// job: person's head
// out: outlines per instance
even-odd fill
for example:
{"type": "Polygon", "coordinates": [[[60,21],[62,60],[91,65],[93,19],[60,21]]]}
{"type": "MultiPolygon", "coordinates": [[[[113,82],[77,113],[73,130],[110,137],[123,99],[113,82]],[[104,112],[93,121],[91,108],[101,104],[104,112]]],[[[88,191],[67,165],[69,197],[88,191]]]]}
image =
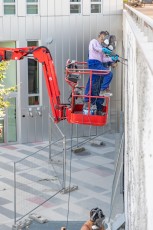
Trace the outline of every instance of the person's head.
{"type": "Polygon", "coordinates": [[[98,39],[99,43],[103,43],[105,39],[105,37],[109,35],[108,31],[101,31],[98,35],[98,39]]]}
{"type": "Polygon", "coordinates": [[[90,212],[90,219],[93,223],[92,229],[94,230],[98,229],[97,230],[101,228],[103,224],[103,221],[105,217],[105,215],[104,215],[102,210],[97,207],[98,208],[93,208],[90,212]]]}
{"type": "Polygon", "coordinates": [[[106,47],[113,51],[116,47],[116,36],[114,35],[107,35],[107,37],[106,35],[102,44],[103,47],[106,47]]]}

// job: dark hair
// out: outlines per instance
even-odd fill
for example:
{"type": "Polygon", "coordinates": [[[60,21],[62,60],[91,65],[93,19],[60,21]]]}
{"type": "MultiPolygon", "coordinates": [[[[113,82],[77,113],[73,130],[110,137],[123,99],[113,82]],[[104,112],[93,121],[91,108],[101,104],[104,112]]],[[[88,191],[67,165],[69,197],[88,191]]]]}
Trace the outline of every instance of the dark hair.
{"type": "Polygon", "coordinates": [[[102,35],[102,34],[106,36],[110,34],[109,33],[108,31],[101,31],[98,36],[102,35]]]}

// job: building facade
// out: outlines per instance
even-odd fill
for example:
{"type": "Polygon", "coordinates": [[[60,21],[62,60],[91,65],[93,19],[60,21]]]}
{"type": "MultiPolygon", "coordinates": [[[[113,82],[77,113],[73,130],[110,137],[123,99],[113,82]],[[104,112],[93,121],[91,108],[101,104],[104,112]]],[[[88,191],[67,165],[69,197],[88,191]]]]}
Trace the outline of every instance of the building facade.
{"type": "Polygon", "coordinates": [[[143,12],[149,11],[147,16],[139,10],[126,5],[123,16],[123,23],[124,27],[123,32],[123,45],[125,53],[125,56],[128,60],[128,66],[124,70],[124,85],[125,117],[125,143],[124,166],[125,209],[126,219],[126,229],[134,230],[137,229],[144,229],[151,230],[153,225],[153,200],[152,196],[153,190],[152,184],[153,170],[153,157],[152,153],[153,145],[153,115],[153,99],[152,101],[153,93],[152,89],[153,87],[153,64],[152,66],[153,56],[152,52],[153,46],[153,19],[148,16],[149,12],[153,11],[153,6],[150,8],[145,7],[143,12]]]}
{"type": "MultiPolygon", "coordinates": [[[[62,101],[66,102],[69,95],[69,87],[65,84],[64,67],[67,59],[86,61],[88,56],[88,46],[90,39],[95,38],[101,30],[106,30],[117,36],[117,51],[120,55],[122,51],[122,12],[123,4],[121,0],[108,1],[106,0],[43,0],[0,0],[0,47],[25,47],[33,45],[42,45],[48,47],[52,55],[54,62],[58,78],[62,101]]],[[[0,143],[13,143],[11,142],[23,143],[41,141],[48,139],[48,115],[50,111],[49,101],[41,65],[29,58],[19,61],[10,61],[9,67],[6,74],[5,85],[9,86],[17,84],[18,88],[17,92],[11,94],[9,98],[11,105],[8,109],[5,118],[0,120],[0,126],[1,132],[0,143]]],[[[119,65],[116,72],[115,77],[111,86],[113,92],[113,96],[111,100],[111,112],[115,119],[114,120],[117,124],[119,111],[121,110],[121,77],[122,65],[119,65]]]]}

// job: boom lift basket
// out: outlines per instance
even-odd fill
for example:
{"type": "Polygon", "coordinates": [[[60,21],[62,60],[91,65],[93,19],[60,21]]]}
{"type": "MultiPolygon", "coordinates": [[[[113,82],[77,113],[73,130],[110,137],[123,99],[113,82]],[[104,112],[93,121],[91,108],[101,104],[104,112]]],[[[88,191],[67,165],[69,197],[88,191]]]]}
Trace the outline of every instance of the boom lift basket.
{"type": "Polygon", "coordinates": [[[65,79],[72,89],[71,98],[70,108],[66,108],[66,118],[69,123],[81,124],[85,125],[98,126],[103,126],[107,124],[108,118],[108,112],[109,102],[110,98],[107,96],[92,96],[91,94],[92,82],[92,75],[94,74],[99,75],[99,77],[105,74],[109,73],[109,70],[92,70],[87,68],[87,62],[70,61],[68,58],[66,65],[66,75],[65,79]],[[96,98],[96,99],[100,98],[104,98],[104,104],[102,110],[102,115],[97,115],[96,113],[92,113],[91,110],[91,100],[92,98],[96,98]],[[86,77],[90,78],[90,87],[88,95],[83,94],[77,92],[78,90],[76,89],[80,89],[80,91],[84,92],[85,87],[82,82],[84,82],[83,77],[86,78],[86,77]],[[87,113],[83,113],[84,98],[88,98],[89,103],[88,104],[88,108],[87,113]],[[78,98],[82,99],[82,102],[77,102],[78,98]]]}

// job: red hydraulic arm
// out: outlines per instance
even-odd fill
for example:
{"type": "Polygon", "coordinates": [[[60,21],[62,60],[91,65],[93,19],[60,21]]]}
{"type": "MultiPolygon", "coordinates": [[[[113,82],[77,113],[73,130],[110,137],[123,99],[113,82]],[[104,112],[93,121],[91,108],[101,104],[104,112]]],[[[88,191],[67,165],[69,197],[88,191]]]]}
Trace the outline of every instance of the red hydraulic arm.
{"type": "Polygon", "coordinates": [[[66,105],[60,103],[60,92],[59,88],[56,74],[52,57],[47,47],[41,46],[39,47],[35,47],[15,48],[0,48],[0,61],[19,60],[20,60],[27,56],[33,56],[35,60],[36,60],[41,63],[42,63],[44,75],[47,87],[47,89],[50,101],[52,112],[54,119],[55,122],[57,123],[61,120],[65,119],[65,111],[66,105]]]}

